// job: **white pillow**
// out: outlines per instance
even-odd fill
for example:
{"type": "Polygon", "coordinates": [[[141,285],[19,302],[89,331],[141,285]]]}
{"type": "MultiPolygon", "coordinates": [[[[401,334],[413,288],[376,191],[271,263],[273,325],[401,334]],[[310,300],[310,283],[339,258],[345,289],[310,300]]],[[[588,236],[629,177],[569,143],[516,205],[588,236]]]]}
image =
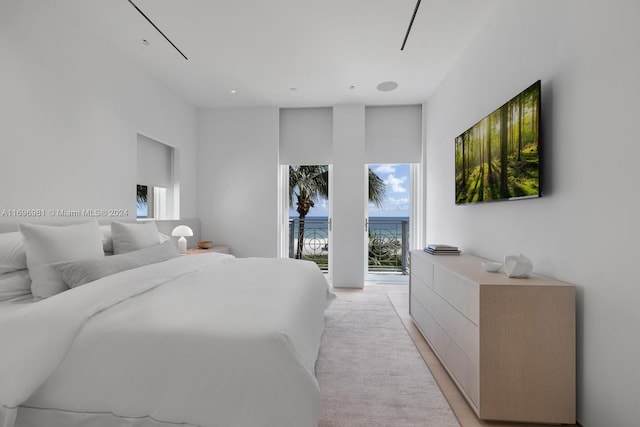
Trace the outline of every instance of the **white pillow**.
{"type": "MultiPolygon", "coordinates": [[[[113,247],[113,242],[111,230],[111,224],[107,225],[101,225],[100,228],[102,232],[103,236],[103,249],[106,255],[113,255],[114,250],[113,247]]],[[[167,241],[172,239],[165,234],[159,233],[159,238],[161,243],[167,241]]]]}
{"type": "Polygon", "coordinates": [[[0,233],[0,274],[22,270],[27,268],[25,251],[23,243],[23,238],[21,232],[0,233]]]}
{"type": "Polygon", "coordinates": [[[69,287],[73,288],[119,272],[139,267],[164,261],[180,256],[179,252],[171,242],[166,242],[149,247],[122,254],[99,258],[63,262],[54,264],[55,268],[69,287]]]}
{"type": "Polygon", "coordinates": [[[56,271],[52,264],[59,262],[79,259],[104,257],[102,234],[96,221],[87,223],[65,226],[51,226],[31,224],[20,224],[20,230],[23,234],[27,263],[32,282],[30,287],[34,298],[46,298],[68,289],[68,287],[56,271]]]}
{"type": "Polygon", "coordinates": [[[113,251],[113,243],[111,233],[111,226],[109,225],[101,225],[100,228],[102,235],[103,249],[105,253],[109,252],[110,253],[114,252],[113,251]]]}
{"type": "Polygon", "coordinates": [[[31,282],[28,271],[25,269],[8,273],[0,274],[0,301],[6,301],[14,298],[26,296],[31,294],[30,286],[31,282]]]}
{"type": "Polygon", "coordinates": [[[111,232],[113,243],[113,250],[115,255],[141,249],[161,243],[159,234],[155,222],[141,223],[131,223],[111,222],[111,232]]]}

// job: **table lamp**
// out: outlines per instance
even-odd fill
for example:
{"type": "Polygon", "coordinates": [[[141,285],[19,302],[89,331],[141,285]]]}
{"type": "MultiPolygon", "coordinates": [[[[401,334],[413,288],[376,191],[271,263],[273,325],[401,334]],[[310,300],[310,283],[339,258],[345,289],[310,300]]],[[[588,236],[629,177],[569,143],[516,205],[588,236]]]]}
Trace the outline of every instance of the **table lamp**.
{"type": "Polygon", "coordinates": [[[178,240],[178,250],[182,253],[187,253],[187,241],[184,236],[193,236],[193,232],[191,228],[185,225],[179,225],[173,229],[171,235],[173,236],[180,237],[178,240]]]}

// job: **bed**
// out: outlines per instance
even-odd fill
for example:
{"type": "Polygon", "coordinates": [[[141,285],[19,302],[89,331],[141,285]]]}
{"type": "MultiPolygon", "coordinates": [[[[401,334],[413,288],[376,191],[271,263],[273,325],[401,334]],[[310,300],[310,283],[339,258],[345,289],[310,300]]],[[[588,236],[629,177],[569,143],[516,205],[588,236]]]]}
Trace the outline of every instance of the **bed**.
{"type": "MultiPolygon", "coordinates": [[[[214,253],[179,257],[172,242],[162,242],[162,236],[145,224],[152,244],[134,235],[126,252],[105,257],[106,235],[97,224],[60,227],[30,226],[8,239],[0,235],[0,299],[4,280],[25,273],[17,243],[22,238],[31,294],[21,293],[10,287],[0,304],[0,427],[149,426],[301,427],[316,426],[322,410],[314,368],[324,324],[324,312],[333,297],[320,270],[313,263],[288,259],[240,258],[214,253]],[[44,268],[60,288],[60,278],[66,287],[45,297],[40,286],[44,268]],[[98,228],[101,255],[80,240],[96,240],[98,228]],[[43,252],[50,256],[40,263],[43,252]]],[[[124,228],[136,231],[132,224],[124,228]]],[[[113,234],[113,244],[120,240],[113,234]]]]}

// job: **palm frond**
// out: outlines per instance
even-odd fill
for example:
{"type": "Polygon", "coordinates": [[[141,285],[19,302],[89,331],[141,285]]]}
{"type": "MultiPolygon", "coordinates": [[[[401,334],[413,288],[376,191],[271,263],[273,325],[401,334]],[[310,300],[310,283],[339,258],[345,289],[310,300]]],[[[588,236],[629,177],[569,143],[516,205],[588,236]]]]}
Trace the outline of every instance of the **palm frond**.
{"type": "Polygon", "coordinates": [[[137,188],[137,192],[136,199],[138,205],[143,205],[147,203],[148,199],[148,186],[141,185],[137,185],[136,190],[137,188]]]}
{"type": "MultiPolygon", "coordinates": [[[[296,202],[294,199],[294,195],[299,199],[301,195],[315,202],[328,199],[329,195],[329,167],[326,165],[292,165],[289,169],[289,203],[292,207],[296,202]]],[[[368,168],[368,199],[378,207],[382,207],[386,192],[386,183],[374,171],[368,168]]]]}
{"type": "Polygon", "coordinates": [[[383,204],[386,194],[386,185],[383,179],[378,176],[370,167],[368,170],[368,184],[369,191],[368,198],[370,202],[374,203],[375,206],[382,208],[383,204]]]}

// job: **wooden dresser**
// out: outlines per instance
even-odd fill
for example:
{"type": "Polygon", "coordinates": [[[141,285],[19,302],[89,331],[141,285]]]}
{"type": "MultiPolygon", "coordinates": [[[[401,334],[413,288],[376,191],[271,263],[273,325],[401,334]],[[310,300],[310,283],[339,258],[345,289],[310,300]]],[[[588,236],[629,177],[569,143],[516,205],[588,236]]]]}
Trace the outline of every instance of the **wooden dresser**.
{"type": "Polygon", "coordinates": [[[410,315],[479,418],[493,420],[545,423],[575,424],[576,401],[575,392],[575,287],[566,283],[535,275],[528,278],[509,278],[503,273],[490,273],[483,270],[481,264],[484,259],[468,255],[452,256],[448,255],[434,256],[419,250],[411,251],[410,300],[410,315]]]}

